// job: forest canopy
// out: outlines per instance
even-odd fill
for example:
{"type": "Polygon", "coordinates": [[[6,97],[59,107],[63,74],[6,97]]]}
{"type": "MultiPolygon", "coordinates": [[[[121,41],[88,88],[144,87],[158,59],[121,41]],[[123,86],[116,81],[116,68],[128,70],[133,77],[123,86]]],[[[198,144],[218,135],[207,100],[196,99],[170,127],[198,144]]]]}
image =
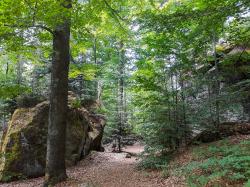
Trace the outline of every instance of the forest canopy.
{"type": "MultiPolygon", "coordinates": [[[[224,127],[229,124],[250,124],[250,0],[125,0],[121,1],[117,0],[0,0],[0,112],[1,136],[6,130],[15,110],[21,108],[33,107],[45,100],[50,100],[48,120],[47,162],[45,184],[50,185],[66,179],[65,153],[65,144],[67,124],[68,102],[68,91],[74,93],[77,99],[70,105],[75,109],[84,107],[91,113],[97,113],[105,116],[106,120],[103,142],[110,143],[114,141],[117,145],[118,152],[122,151],[123,145],[130,135],[144,140],[146,157],[142,162],[143,167],[155,167],[169,161],[176,152],[184,147],[188,147],[194,142],[199,141],[208,142],[212,140],[218,140],[225,136],[232,135],[224,127]],[[154,158],[157,153],[161,153],[160,161],[154,158]]],[[[246,182],[249,172],[239,174],[245,176],[235,180],[246,182]]]]}

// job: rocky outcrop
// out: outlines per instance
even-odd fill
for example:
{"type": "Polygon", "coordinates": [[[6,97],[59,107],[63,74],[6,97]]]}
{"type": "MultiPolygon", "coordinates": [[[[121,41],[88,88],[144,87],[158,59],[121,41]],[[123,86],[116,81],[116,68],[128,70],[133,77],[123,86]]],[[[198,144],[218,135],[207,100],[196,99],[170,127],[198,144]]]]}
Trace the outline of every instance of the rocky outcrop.
{"type": "MultiPolygon", "coordinates": [[[[217,46],[217,50],[216,58],[217,56],[219,74],[220,76],[221,86],[225,88],[231,92],[230,97],[234,96],[234,103],[241,103],[244,112],[242,117],[236,120],[241,120],[250,122],[250,86],[249,82],[250,78],[250,46],[243,46],[239,45],[233,46],[225,43],[217,46]]],[[[216,70],[215,65],[215,58],[210,56],[206,61],[210,62],[200,66],[197,69],[200,73],[209,74],[212,78],[215,74],[216,70]]]]}
{"type": "Polygon", "coordinates": [[[230,136],[237,135],[246,135],[250,134],[250,123],[246,123],[228,122],[224,122],[226,123],[221,123],[218,128],[219,129],[212,129],[200,130],[198,134],[197,132],[190,142],[192,143],[199,142],[207,143],[219,140],[230,136]]]}
{"type": "MultiPolygon", "coordinates": [[[[36,105],[34,108],[20,108],[15,111],[10,122],[7,129],[4,133],[0,146],[1,157],[0,164],[0,179],[3,181],[15,180],[24,177],[36,177],[41,176],[45,173],[46,153],[47,129],[48,124],[49,102],[45,101],[36,105]]],[[[101,142],[105,123],[104,117],[96,114],[90,113],[84,108],[76,108],[70,105],[76,99],[71,95],[69,98],[70,103],[69,103],[67,127],[66,150],[66,164],[70,166],[75,164],[92,150],[100,151],[102,148],[101,142]]]]}

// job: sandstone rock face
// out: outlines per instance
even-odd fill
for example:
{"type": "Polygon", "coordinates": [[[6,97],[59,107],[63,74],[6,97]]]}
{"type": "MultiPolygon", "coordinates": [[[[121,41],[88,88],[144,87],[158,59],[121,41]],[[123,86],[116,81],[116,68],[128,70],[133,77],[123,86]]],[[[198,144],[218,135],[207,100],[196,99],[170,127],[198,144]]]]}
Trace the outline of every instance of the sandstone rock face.
{"type": "MultiPolygon", "coordinates": [[[[40,176],[44,175],[46,160],[46,150],[47,132],[49,108],[49,102],[45,101],[32,108],[23,108],[17,109],[14,113],[6,131],[3,135],[0,146],[0,180],[7,181],[18,179],[23,177],[27,178],[40,176]]],[[[66,164],[70,166],[75,164],[92,150],[100,151],[102,148],[101,142],[105,124],[105,120],[102,116],[89,113],[85,108],[72,108],[69,103],[69,108],[67,126],[66,151],[66,164]]],[[[73,100],[72,95],[69,100],[71,103],[73,100]]]]}

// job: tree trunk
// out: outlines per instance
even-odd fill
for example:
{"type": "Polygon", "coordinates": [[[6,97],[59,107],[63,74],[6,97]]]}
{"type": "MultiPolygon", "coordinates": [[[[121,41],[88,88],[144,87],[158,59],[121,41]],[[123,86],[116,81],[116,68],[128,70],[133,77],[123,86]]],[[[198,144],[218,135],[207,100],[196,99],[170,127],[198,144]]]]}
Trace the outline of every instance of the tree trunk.
{"type": "Polygon", "coordinates": [[[97,101],[100,105],[101,102],[101,100],[103,89],[103,82],[100,80],[98,80],[97,83],[97,101]]]}
{"type": "Polygon", "coordinates": [[[94,63],[97,64],[97,40],[98,39],[94,38],[93,45],[93,49],[94,55],[93,53],[94,59],[94,63]]]}
{"type": "Polygon", "coordinates": [[[207,87],[208,91],[208,98],[209,112],[210,115],[209,122],[215,124],[214,118],[213,115],[212,107],[211,94],[212,96],[211,91],[211,84],[209,81],[207,85],[208,89],[207,87]]]}
{"type": "Polygon", "coordinates": [[[24,72],[23,67],[23,61],[22,56],[18,55],[18,57],[17,57],[19,60],[17,64],[17,80],[16,80],[18,85],[21,85],[23,80],[23,70],[24,72]]]}
{"type": "Polygon", "coordinates": [[[243,115],[249,123],[250,121],[250,96],[248,96],[247,98],[246,96],[246,100],[245,98],[242,104],[243,108],[244,115],[243,113],[243,115]]]}
{"type": "MultiPolygon", "coordinates": [[[[97,80],[96,85],[96,97],[97,97],[96,99],[98,104],[102,103],[101,102],[101,97],[102,93],[103,89],[102,91],[103,85],[102,80],[97,80]]],[[[93,43],[93,49],[94,63],[98,66],[99,64],[97,60],[97,39],[95,36],[93,43]]]]}
{"type": "Polygon", "coordinates": [[[119,51],[120,58],[119,71],[118,89],[118,108],[119,122],[118,127],[119,131],[118,140],[118,151],[121,152],[121,138],[124,132],[125,124],[125,108],[124,103],[125,105],[124,98],[124,86],[125,62],[125,55],[124,46],[123,42],[120,42],[119,51]]]}
{"type": "Polygon", "coordinates": [[[7,60],[6,66],[6,70],[5,75],[6,73],[6,79],[8,77],[9,69],[9,62],[7,60]]]}
{"type": "Polygon", "coordinates": [[[47,161],[46,165],[45,186],[53,185],[62,181],[66,179],[65,154],[66,125],[67,118],[67,114],[68,106],[67,108],[68,85],[68,76],[70,57],[69,45],[70,33],[70,23],[66,18],[66,21],[60,25],[55,28],[53,39],[53,56],[52,63],[51,86],[50,104],[49,119],[48,133],[47,146],[47,161]]]}
{"type": "Polygon", "coordinates": [[[184,131],[184,135],[183,133],[185,144],[186,145],[187,145],[188,131],[187,123],[186,118],[186,103],[185,88],[185,84],[181,73],[180,75],[180,83],[181,91],[182,107],[182,114],[183,112],[182,119],[182,124],[184,131]]]}
{"type": "Polygon", "coordinates": [[[216,118],[216,125],[215,123],[216,128],[218,128],[220,123],[220,105],[219,101],[220,89],[220,83],[219,76],[218,63],[216,47],[216,34],[214,30],[213,33],[213,51],[215,63],[215,102],[216,118]]]}

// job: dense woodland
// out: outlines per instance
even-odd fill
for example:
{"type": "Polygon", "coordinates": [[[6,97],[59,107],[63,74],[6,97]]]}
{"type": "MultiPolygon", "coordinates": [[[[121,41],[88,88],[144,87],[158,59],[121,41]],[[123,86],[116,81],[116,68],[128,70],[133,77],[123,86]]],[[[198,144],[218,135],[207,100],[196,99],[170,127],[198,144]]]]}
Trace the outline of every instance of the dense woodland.
{"type": "MultiPolygon", "coordinates": [[[[244,0],[95,0],[0,0],[0,91],[1,161],[6,160],[4,138],[10,134],[11,123],[16,119],[14,111],[20,108],[31,108],[44,101],[49,100],[49,110],[46,118],[48,122],[46,152],[45,186],[54,185],[67,179],[65,160],[67,153],[66,130],[72,115],[68,109],[68,93],[74,94],[74,99],[69,106],[73,111],[84,108],[89,112],[88,116],[96,115],[105,120],[106,124],[102,140],[104,145],[112,144],[114,152],[122,152],[125,145],[138,140],[145,146],[137,169],[147,170],[148,168],[162,171],[164,177],[169,177],[171,162],[186,149],[220,140],[219,144],[211,145],[207,150],[200,148],[195,156],[208,162],[200,162],[196,160],[185,167],[181,165],[174,167],[176,175],[186,175],[185,186],[246,186],[250,185],[250,79],[250,0],[244,0]],[[235,134],[244,136],[243,140],[239,139],[236,145],[226,138],[235,134]]],[[[20,179],[18,174],[8,173],[2,181],[7,181],[20,179]]],[[[103,151],[103,147],[92,150],[103,151]]]]}

